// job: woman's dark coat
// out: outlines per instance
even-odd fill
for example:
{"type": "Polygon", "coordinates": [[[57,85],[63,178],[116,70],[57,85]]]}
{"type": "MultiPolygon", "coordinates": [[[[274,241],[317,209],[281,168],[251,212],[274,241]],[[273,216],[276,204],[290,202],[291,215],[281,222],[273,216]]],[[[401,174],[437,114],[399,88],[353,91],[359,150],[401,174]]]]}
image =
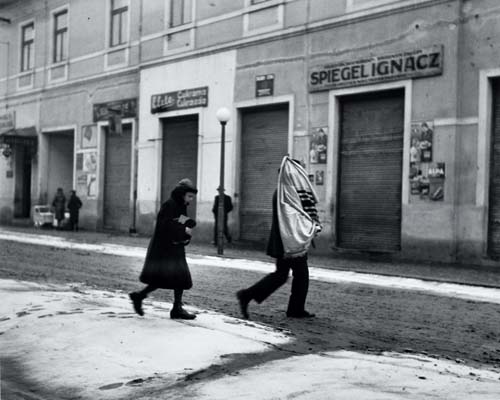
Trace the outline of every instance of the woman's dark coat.
{"type": "Polygon", "coordinates": [[[152,237],[148,248],[144,266],[140,278],[141,282],[160,288],[169,289],[190,289],[192,286],[192,281],[189,269],[186,260],[184,247],[189,241],[190,235],[186,234],[185,229],[186,225],[181,223],[178,219],[182,215],[186,216],[187,207],[184,203],[184,196],[187,191],[186,188],[177,186],[172,192],[171,197],[162,205],[158,214],[154,233],[152,237]]]}
{"type": "Polygon", "coordinates": [[[57,192],[55,196],[53,201],[52,204],[55,210],[55,219],[59,221],[64,220],[65,216],[66,200],[66,198],[62,192],[61,193],[57,192]]]}

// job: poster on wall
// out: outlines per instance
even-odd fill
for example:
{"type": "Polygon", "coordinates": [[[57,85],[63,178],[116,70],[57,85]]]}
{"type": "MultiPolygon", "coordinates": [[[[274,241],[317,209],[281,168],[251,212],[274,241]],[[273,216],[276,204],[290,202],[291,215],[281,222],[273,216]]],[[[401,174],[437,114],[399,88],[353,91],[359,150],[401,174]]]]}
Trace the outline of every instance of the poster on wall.
{"type": "Polygon", "coordinates": [[[76,170],[79,171],[83,171],[83,154],[81,153],[77,153],[76,156],[76,170]]]}
{"type": "Polygon", "coordinates": [[[319,170],[315,172],[315,184],[318,186],[320,186],[324,185],[324,171],[320,170],[319,170]]]}
{"type": "Polygon", "coordinates": [[[417,195],[423,200],[443,201],[444,197],[444,163],[433,163],[434,125],[432,121],[414,121],[411,125],[410,150],[409,148],[410,168],[409,172],[410,186],[410,194],[417,195]]]}
{"type": "Polygon", "coordinates": [[[76,184],[76,188],[77,194],[81,195],[82,194],[87,194],[87,173],[86,173],[82,171],[77,171],[76,184]]]}
{"type": "MultiPolygon", "coordinates": [[[[78,183],[80,193],[85,193],[88,198],[95,198],[97,195],[97,151],[87,152],[81,153],[82,157],[82,162],[81,160],[82,167],[81,172],[78,173],[77,183],[78,183]]],[[[77,162],[78,165],[78,159],[77,162]]]]}
{"type": "Polygon", "coordinates": [[[327,160],[327,137],[328,127],[320,127],[318,128],[313,128],[310,144],[309,161],[312,164],[326,164],[327,160]]]}
{"type": "Polygon", "coordinates": [[[434,130],[433,123],[429,121],[425,121],[421,122],[413,122],[411,126],[411,139],[410,158],[410,162],[418,163],[419,162],[432,162],[433,146],[433,132],[434,130]]]}
{"type": "Polygon", "coordinates": [[[425,164],[422,164],[410,179],[410,193],[413,195],[418,195],[422,200],[439,201],[444,201],[445,168],[445,163],[441,162],[425,164]]]}
{"type": "Polygon", "coordinates": [[[97,146],[97,127],[94,123],[94,125],[86,125],[82,126],[81,133],[81,147],[82,149],[91,148],[96,148],[97,146]]]}
{"type": "Polygon", "coordinates": [[[89,173],[91,174],[87,174],[87,180],[86,193],[88,198],[92,198],[97,196],[97,178],[95,173],[89,173]]]}
{"type": "Polygon", "coordinates": [[[445,163],[435,163],[430,165],[428,173],[429,181],[429,199],[433,201],[444,201],[444,193],[445,171],[445,163]]]}
{"type": "Polygon", "coordinates": [[[83,153],[83,171],[90,173],[95,173],[97,170],[97,152],[85,152],[87,153],[83,153]]]}

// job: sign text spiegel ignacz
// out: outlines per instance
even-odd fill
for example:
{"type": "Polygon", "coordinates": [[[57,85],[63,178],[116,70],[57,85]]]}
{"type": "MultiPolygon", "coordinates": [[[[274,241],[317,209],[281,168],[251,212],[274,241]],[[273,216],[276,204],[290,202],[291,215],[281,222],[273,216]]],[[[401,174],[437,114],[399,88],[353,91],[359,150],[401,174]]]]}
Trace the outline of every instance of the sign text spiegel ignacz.
{"type": "Polygon", "coordinates": [[[309,90],[311,92],[343,87],[363,85],[408,78],[416,78],[426,76],[441,75],[443,70],[443,45],[437,45],[428,48],[375,57],[311,67],[309,71],[309,90]]]}

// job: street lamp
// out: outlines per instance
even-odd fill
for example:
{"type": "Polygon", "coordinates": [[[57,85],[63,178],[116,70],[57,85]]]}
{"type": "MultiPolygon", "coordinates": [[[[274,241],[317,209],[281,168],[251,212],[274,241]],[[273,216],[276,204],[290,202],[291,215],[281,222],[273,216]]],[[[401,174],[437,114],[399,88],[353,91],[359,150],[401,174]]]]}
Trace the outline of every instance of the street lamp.
{"type": "Polygon", "coordinates": [[[224,167],[225,159],[225,129],[227,122],[230,118],[230,112],[227,108],[223,107],[217,110],[216,116],[221,126],[221,141],[220,176],[220,181],[218,191],[219,195],[218,199],[217,230],[217,251],[218,255],[223,255],[223,245],[224,213],[224,173],[225,165],[224,167]]]}

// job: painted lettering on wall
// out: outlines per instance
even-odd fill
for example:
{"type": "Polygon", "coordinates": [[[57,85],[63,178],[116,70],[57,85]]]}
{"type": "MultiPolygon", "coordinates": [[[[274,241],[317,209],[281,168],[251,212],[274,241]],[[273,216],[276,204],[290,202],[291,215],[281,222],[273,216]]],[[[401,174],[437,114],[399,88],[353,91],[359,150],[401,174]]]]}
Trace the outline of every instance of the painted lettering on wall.
{"type": "Polygon", "coordinates": [[[198,107],[208,107],[208,87],[198,87],[200,88],[186,89],[167,93],[152,95],[151,98],[151,113],[157,113],[182,109],[198,107]]]}
{"type": "Polygon", "coordinates": [[[350,86],[356,86],[406,78],[417,78],[426,76],[441,75],[443,70],[443,45],[436,45],[429,48],[415,50],[393,54],[357,60],[311,67],[309,73],[309,90],[310,92],[350,86]]]}

